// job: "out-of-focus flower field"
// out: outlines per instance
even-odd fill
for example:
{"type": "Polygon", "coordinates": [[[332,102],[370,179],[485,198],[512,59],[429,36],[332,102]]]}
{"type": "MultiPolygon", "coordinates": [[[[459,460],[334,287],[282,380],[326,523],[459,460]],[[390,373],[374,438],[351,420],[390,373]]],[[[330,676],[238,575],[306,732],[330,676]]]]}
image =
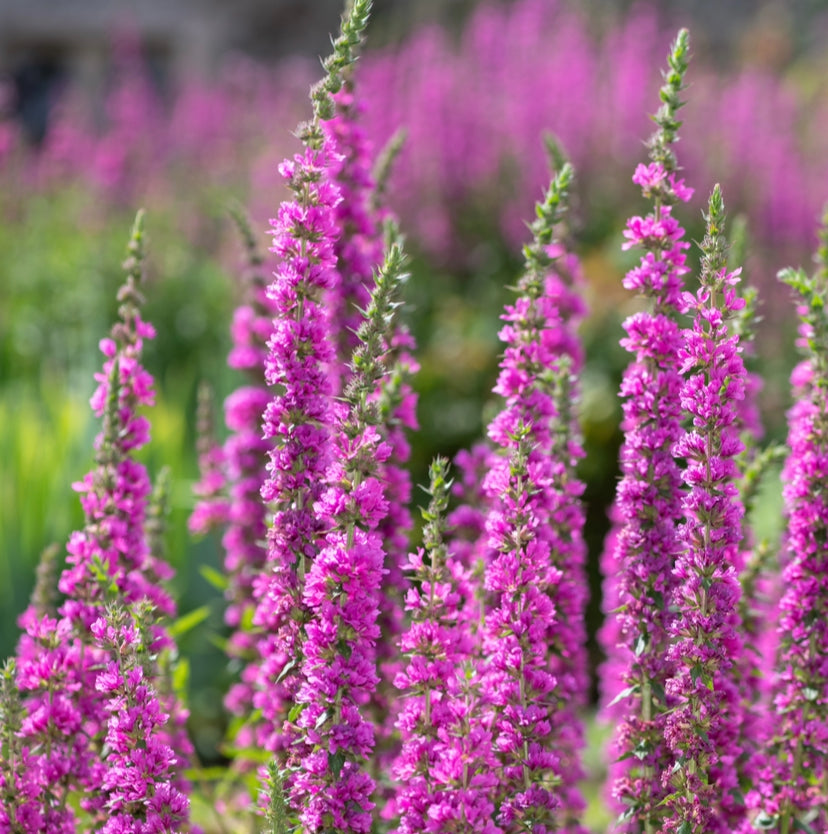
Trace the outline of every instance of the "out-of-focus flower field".
{"type": "MultiPolygon", "coordinates": [[[[212,81],[185,81],[161,94],[144,74],[138,55],[126,47],[115,51],[116,76],[104,102],[89,103],[80,90],[64,90],[43,145],[33,148],[10,120],[0,125],[0,654],[12,654],[41,551],[55,542],[60,546],[83,519],[70,485],[88,469],[96,426],[87,405],[98,361],[96,346],[115,316],[123,241],[137,206],[146,208],[149,249],[145,315],[159,335],[147,348],[146,363],[159,385],[146,462],[152,472],[170,465],[174,490],[166,553],[178,572],[174,584],[182,613],[208,605],[208,624],[181,637],[181,651],[191,662],[191,732],[203,761],[216,761],[226,722],[221,703],[230,675],[218,644],[223,632],[221,595],[202,577],[203,566],[221,566],[217,540],[193,540],[186,530],[197,476],[195,424],[197,389],[206,380],[219,403],[239,382],[226,366],[232,310],[239,300],[242,251],[226,209],[233,200],[247,207],[264,248],[268,220],[285,197],[276,165],[299,147],[291,132],[307,114],[307,89],[319,71],[313,58],[266,67],[236,58],[212,81]]],[[[623,17],[589,20],[572,4],[519,0],[510,4],[481,3],[458,32],[430,26],[408,33],[402,41],[367,47],[356,76],[365,127],[378,152],[403,128],[405,140],[389,176],[387,200],[399,217],[413,259],[404,312],[419,345],[419,431],[413,443],[414,478],[422,483],[434,454],[451,455],[477,438],[489,417],[499,352],[498,315],[520,268],[525,223],[550,176],[544,136],[556,136],[575,165],[574,236],[587,278],[590,309],[582,334],[589,358],[581,403],[592,586],[591,627],[597,628],[600,584],[596,563],[617,478],[620,409],[616,390],[627,357],[619,346],[621,319],[633,309],[620,280],[635,258],[621,251],[623,220],[639,198],[629,176],[640,158],[659,81],[654,72],[677,25],[643,4],[623,17]]],[[[707,184],[720,181],[732,216],[743,215],[751,249],[743,277],[759,289],[761,324],[757,359],[766,382],[763,400],[768,434],[782,433],[793,326],[787,290],[777,285],[776,270],[788,263],[808,265],[819,211],[828,194],[828,86],[824,55],[794,52],[781,66],[764,63],[761,55],[710,55],[702,38],[691,70],[680,152],[686,182],[700,187],[687,212],[690,239],[700,239],[707,184]]]]}

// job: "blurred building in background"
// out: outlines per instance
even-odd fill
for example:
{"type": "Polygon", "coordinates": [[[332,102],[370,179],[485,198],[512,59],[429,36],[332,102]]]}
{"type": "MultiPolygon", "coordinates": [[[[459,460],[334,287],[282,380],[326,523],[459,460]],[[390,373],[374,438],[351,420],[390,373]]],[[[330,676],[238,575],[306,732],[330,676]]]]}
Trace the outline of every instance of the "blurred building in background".
{"type": "MultiPolygon", "coordinates": [[[[170,88],[184,75],[211,75],[227,54],[238,53],[268,62],[294,54],[308,56],[328,54],[330,32],[336,32],[344,0],[59,0],[0,0],[0,117],[18,116],[35,142],[45,135],[50,107],[68,80],[87,92],[91,100],[102,98],[119,51],[112,46],[132,40],[160,91],[170,88]]],[[[692,27],[695,45],[725,62],[735,60],[761,63],[776,71],[790,59],[794,50],[823,46],[827,35],[823,25],[813,26],[828,7],[828,0],[653,0],[652,4],[673,20],[692,27]]],[[[468,14],[482,0],[374,0],[372,40],[395,41],[425,22],[436,22],[456,31],[468,14]]],[[[599,30],[642,0],[556,0],[578,6],[599,30]]],[[[492,0],[508,6],[513,0],[492,0]]]]}
{"type": "Polygon", "coordinates": [[[338,0],[106,0],[0,0],[0,77],[3,87],[0,104],[5,116],[15,115],[22,119],[32,140],[38,141],[46,132],[50,107],[62,87],[70,80],[94,97],[105,89],[118,56],[112,46],[120,43],[137,48],[151,76],[161,89],[187,74],[209,74],[215,70],[224,55],[236,51],[267,61],[294,53],[326,55],[329,45],[329,33],[337,30],[342,3],[338,0]]]}

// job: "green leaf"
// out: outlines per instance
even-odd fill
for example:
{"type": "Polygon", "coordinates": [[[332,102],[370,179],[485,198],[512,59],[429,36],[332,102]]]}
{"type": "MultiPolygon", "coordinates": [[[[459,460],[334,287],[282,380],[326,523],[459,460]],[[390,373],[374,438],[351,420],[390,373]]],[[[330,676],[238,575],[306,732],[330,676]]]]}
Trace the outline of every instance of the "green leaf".
{"type": "Polygon", "coordinates": [[[209,642],[223,653],[227,655],[229,646],[229,640],[219,635],[210,635],[208,638],[209,642]]]}
{"type": "Polygon", "coordinates": [[[209,606],[202,606],[186,614],[174,621],[169,628],[169,634],[173,637],[179,637],[189,632],[208,618],[210,614],[210,610],[209,606]]]}
{"type": "Polygon", "coordinates": [[[343,752],[339,751],[335,755],[328,754],[328,760],[329,768],[335,777],[338,778],[345,762],[345,757],[343,752]]]}
{"type": "Polygon", "coordinates": [[[229,578],[216,569],[211,566],[201,566],[200,571],[203,578],[212,586],[223,593],[229,586],[229,578]]]}
{"type": "Polygon", "coordinates": [[[618,693],[614,699],[610,702],[608,706],[612,706],[631,695],[637,694],[640,690],[638,685],[634,685],[625,689],[618,693]]]}
{"type": "Polygon", "coordinates": [[[272,754],[263,748],[255,747],[238,747],[231,745],[221,745],[221,753],[233,759],[240,759],[259,764],[267,764],[272,758],[272,754]]]}
{"type": "Polygon", "coordinates": [[[179,658],[173,666],[172,677],[172,682],[173,690],[180,701],[186,703],[190,676],[190,666],[187,658],[179,658]]]}
{"type": "Polygon", "coordinates": [[[278,676],[276,680],[277,683],[283,680],[296,666],[298,662],[296,658],[293,658],[285,664],[278,676]]]}

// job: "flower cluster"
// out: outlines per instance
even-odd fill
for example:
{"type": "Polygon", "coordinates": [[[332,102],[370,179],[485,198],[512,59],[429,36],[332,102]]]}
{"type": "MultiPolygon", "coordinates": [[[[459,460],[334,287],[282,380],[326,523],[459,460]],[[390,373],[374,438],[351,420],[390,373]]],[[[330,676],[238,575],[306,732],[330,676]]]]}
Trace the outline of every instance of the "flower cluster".
{"type": "Polygon", "coordinates": [[[485,585],[492,601],[485,613],[482,641],[483,656],[488,658],[484,691],[493,711],[495,746],[503,774],[495,794],[500,824],[507,833],[531,827],[535,831],[555,830],[580,814],[583,804],[576,787],[580,772],[577,708],[585,688],[583,612],[586,596],[583,572],[585,552],[580,538],[583,522],[578,500],[580,486],[571,474],[577,452],[569,440],[571,421],[555,389],[562,379],[568,380],[573,338],[566,329],[570,311],[557,305],[564,286],[558,273],[549,274],[553,259],[562,249],[550,244],[561,218],[572,175],[572,167],[564,163],[553,180],[544,202],[538,205],[533,242],[525,248],[526,270],[518,285],[518,300],[506,308],[501,336],[506,348],[495,392],[505,399],[505,407],[489,426],[489,437],[506,455],[492,457],[483,487],[490,500],[486,523],[487,544],[492,554],[486,564],[485,585]],[[549,790],[550,783],[561,783],[560,790],[549,790]]]}
{"type": "Polygon", "coordinates": [[[108,608],[105,615],[94,622],[90,630],[100,645],[112,658],[97,676],[94,687],[105,697],[108,716],[105,739],[107,754],[104,760],[107,770],[101,785],[108,817],[101,834],[176,834],[188,819],[189,799],[176,787],[174,775],[179,764],[161,729],[167,723],[169,715],[146,675],[146,645],[140,632],[151,610],[146,605],[139,610],[137,624],[122,606],[115,605],[108,608]]]}
{"type": "Polygon", "coordinates": [[[302,710],[297,722],[308,748],[293,793],[303,823],[311,830],[358,831],[370,831],[373,783],[365,768],[374,743],[373,727],[360,712],[377,685],[375,644],[380,634],[377,622],[385,552],[377,527],[387,512],[387,502],[377,466],[389,457],[390,449],[376,429],[381,417],[372,398],[382,374],[397,286],[403,278],[404,257],[401,248],[394,243],[387,254],[358,334],[360,343],[353,355],[352,375],[341,404],[332,409],[333,454],[322,480],[323,487],[314,509],[327,531],[305,577],[303,599],[308,611],[301,670],[302,682],[295,700],[302,710]]]}
{"type": "MultiPolygon", "coordinates": [[[[153,328],[140,317],[143,240],[142,214],[138,215],[130,243],[126,282],[118,293],[120,320],[100,346],[106,360],[90,404],[104,423],[96,442],[96,468],[77,484],[85,517],[85,528],[69,537],[67,563],[57,584],[64,600],[52,615],[35,599],[20,619],[24,632],[17,651],[16,679],[21,695],[21,717],[16,739],[27,784],[17,814],[24,831],[76,831],[75,806],[93,821],[107,818],[111,809],[105,796],[113,772],[103,753],[107,746],[107,702],[95,685],[99,669],[108,662],[108,652],[94,639],[93,627],[112,598],[125,606],[143,606],[152,611],[141,636],[143,648],[153,659],[145,671],[154,686],[165,689],[159,705],[168,724],[159,738],[184,768],[193,749],[184,729],[185,712],[165,680],[161,657],[175,648],[171,635],[160,618],[173,615],[176,609],[162,582],[171,576],[171,570],[150,545],[148,508],[151,486],[146,469],[132,456],[149,439],[149,422],[137,409],[153,402],[152,379],[140,362],[144,339],[154,336],[153,328]]],[[[178,797],[176,830],[187,828],[187,782],[178,768],[170,782],[178,797]]],[[[155,785],[156,774],[148,772],[146,785],[155,785]]]]}
{"type": "MultiPolygon", "coordinates": [[[[240,221],[248,252],[249,296],[234,318],[231,367],[249,372],[249,383],[226,400],[227,441],[201,440],[202,478],[192,528],[224,525],[226,616],[229,655],[242,672],[225,702],[238,719],[230,732],[235,757],[215,806],[233,822],[248,813],[237,776],[256,794],[255,766],[267,763],[262,807],[269,829],[280,834],[528,834],[586,834],[583,712],[589,708],[584,485],[577,469],[584,452],[577,416],[585,358],[577,328],[587,311],[567,213],[574,168],[548,143],[555,174],[535,213],[514,300],[505,306],[499,336],[504,348],[494,392],[501,405],[487,425],[487,442],[458,453],[454,485],[445,458],[433,462],[421,548],[410,544],[407,428],[416,428],[413,341],[397,319],[407,260],[370,168],[352,70],[369,16],[371,0],[350,0],[321,81],[312,87],[313,119],[299,128],[302,149],[278,167],[291,193],[271,222],[277,268],[268,286],[250,227],[240,221]]],[[[756,540],[750,517],[762,472],[780,453],[760,449],[756,388],[743,363],[754,308],[738,291],[741,269],[728,264],[722,193],[717,185],[709,199],[698,288],[684,292],[688,245],[677,209],[692,197],[673,152],[690,45],[682,29],[669,55],[649,158],[632,176],[652,210],[628,220],[623,248],[642,250],[622,284],[637,297],[621,343],[632,357],[624,377],[621,473],[605,553],[603,713],[615,725],[610,780],[620,833],[712,834],[825,830],[828,820],[828,498],[828,213],[813,278],[792,269],[782,276],[799,294],[804,361],[796,370],[783,482],[787,519],[777,606],[766,586],[769,546],[756,540]]],[[[102,422],[94,470],[76,484],[86,524],[70,538],[62,571],[53,552],[44,554],[16,655],[0,672],[0,834],[182,834],[191,831],[188,776],[193,771],[174,640],[201,612],[168,626],[176,608],[165,584],[172,574],[162,555],[169,477],[160,474],[155,489],[136,455],[150,437],[142,408],[153,403],[153,380],[142,364],[143,344],[155,334],[140,314],[143,235],[140,214],[130,244],[117,325],[100,346],[105,358],[91,406],[102,422]]],[[[545,8],[518,2],[522,38],[546,19],[545,8]]],[[[498,43],[492,16],[478,18],[475,42],[498,43]]],[[[462,144],[449,149],[457,166],[466,162],[462,144]]]]}
{"type": "Polygon", "coordinates": [[[679,352],[680,370],[684,377],[679,401],[693,422],[676,443],[675,454],[688,462],[682,476],[688,488],[683,498],[684,522],[678,530],[680,548],[673,573],[676,580],[673,599],[677,614],[671,625],[671,643],[667,655],[675,669],[665,688],[675,705],[666,722],[664,734],[678,765],[672,779],[675,790],[666,804],[672,813],[664,831],[731,832],[744,820],[744,804],[733,797],[739,789],[736,764],[740,757],[739,733],[742,720],[742,700],[733,667],[742,654],[739,609],[743,507],[738,496],[736,456],[742,451],[737,403],[744,398],[745,371],[736,336],[729,333],[729,321],[745,304],[736,292],[739,270],[728,273],[725,260],[723,203],[719,187],[715,188],[709,202],[699,291],[684,296],[685,306],[694,313],[693,329],[685,331],[683,344],[679,352]]]}
{"type": "MultiPolygon", "coordinates": [[[[383,237],[393,233],[394,224],[387,210],[380,205],[377,184],[371,169],[371,147],[360,120],[363,108],[357,98],[352,65],[344,69],[342,89],[333,97],[336,106],[334,118],[322,122],[323,133],[334,151],[330,175],[340,188],[342,199],[334,212],[340,233],[335,245],[339,281],[327,297],[332,339],[336,345],[339,368],[334,374],[334,386],[338,390],[349,385],[351,352],[358,346],[358,334],[374,282],[373,271],[383,259],[383,237]]],[[[380,627],[386,638],[378,645],[381,680],[372,698],[371,710],[377,727],[386,728],[376,757],[379,767],[383,754],[392,755],[390,735],[393,721],[386,718],[392,708],[393,692],[392,680],[397,667],[394,649],[395,638],[400,633],[404,579],[402,569],[408,546],[408,537],[413,525],[408,505],[411,499],[411,480],[406,465],[411,451],[404,430],[417,428],[415,413],[416,401],[410,382],[418,367],[412,355],[415,345],[413,338],[399,323],[387,339],[388,372],[375,393],[382,412],[382,435],[390,450],[388,458],[381,462],[378,475],[384,484],[388,510],[377,526],[386,554],[386,573],[380,592],[380,627]]]]}
{"type": "Polygon", "coordinates": [[[682,306],[682,277],[687,271],[683,230],[671,213],[674,203],[689,200],[692,192],[676,174],[676,159],[671,149],[680,123],[676,119],[688,56],[688,35],[683,29],[672,48],[660,108],[655,118],[658,128],[651,141],[651,164],[638,166],[634,179],[653,201],[653,212],[645,218],[633,217],[627,225],[625,249],[637,245],[645,250],[640,263],[625,276],[624,286],[650,300],[652,309],[632,315],[623,323],[627,334],[621,343],[634,357],[622,380],[624,442],[620,455],[622,477],[617,490],[615,530],[611,550],[605,552],[602,568],[607,581],[604,599],[616,607],[603,633],[604,648],[614,667],[623,669],[623,678],[607,677],[604,698],[610,715],[619,720],[615,741],[616,766],[613,793],[629,832],[636,830],[641,819],[654,827],[664,816],[662,774],[672,768],[672,757],[664,738],[664,721],[670,705],[664,689],[673,667],[667,656],[672,616],[670,604],[676,580],[672,571],[678,548],[676,527],[681,517],[681,480],[673,449],[681,434],[679,352],[683,340],[676,317],[682,306]]]}
{"type": "MultiPolygon", "coordinates": [[[[337,232],[332,213],[340,199],[339,188],[328,178],[325,148],[308,148],[280,169],[298,199],[282,205],[274,225],[274,251],[282,260],[268,292],[276,311],[266,367],[266,381],[278,391],[264,410],[264,434],[271,444],[268,476],[262,487],[262,498],[272,506],[272,517],[268,530],[268,560],[254,590],[258,603],[253,622],[264,631],[258,647],[262,659],[256,704],[274,735],[279,732],[285,702],[295,693],[292,676],[285,677],[283,698],[276,683],[287,662],[296,656],[302,616],[301,581],[316,550],[322,522],[313,510],[327,462],[329,438],[331,384],[328,369],[335,356],[327,337],[327,315],[322,303],[323,295],[337,280],[333,243],[337,232]]],[[[277,742],[267,742],[272,750],[277,742]]]]}
{"type": "Polygon", "coordinates": [[[828,282],[828,212],[824,213],[816,273],[810,277],[801,270],[786,270],[779,276],[794,289],[798,297],[801,321],[799,345],[806,357],[792,375],[794,405],[789,414],[788,457],[783,472],[783,493],[788,515],[785,548],[787,558],[782,575],[784,592],[780,601],[778,627],[779,651],[772,706],[779,717],[774,723],[767,743],[771,754],[759,778],[752,804],[761,809],[760,821],[767,830],[786,832],[809,825],[820,828],[828,821],[825,762],[828,751],[828,677],[826,670],[828,650],[826,575],[826,530],[828,510],[823,488],[828,472],[828,324],[823,303],[828,282]]]}
{"type": "Polygon", "coordinates": [[[423,533],[424,548],[409,555],[409,567],[417,583],[406,594],[406,607],[411,613],[411,624],[400,640],[400,650],[409,660],[394,682],[406,697],[397,722],[404,743],[393,768],[401,786],[396,800],[400,819],[398,834],[443,830],[452,825],[489,834],[499,831],[490,820],[494,809],[490,796],[496,785],[496,763],[490,732],[473,714],[480,709],[479,677],[475,682],[472,664],[475,641],[460,619],[463,607],[468,604],[469,582],[447,546],[445,512],[448,505],[450,486],[447,461],[437,458],[430,467],[430,505],[422,514],[426,523],[423,533]]]}

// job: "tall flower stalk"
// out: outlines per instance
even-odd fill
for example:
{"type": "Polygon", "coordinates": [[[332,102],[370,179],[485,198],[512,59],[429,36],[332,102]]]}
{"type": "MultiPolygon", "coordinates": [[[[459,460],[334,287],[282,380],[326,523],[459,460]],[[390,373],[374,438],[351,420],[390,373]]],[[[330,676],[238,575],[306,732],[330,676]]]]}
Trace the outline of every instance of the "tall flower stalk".
{"type": "Polygon", "coordinates": [[[332,408],[332,455],[322,479],[323,488],[313,509],[325,526],[320,549],[308,567],[302,596],[308,614],[302,648],[301,683],[295,699],[300,712],[296,721],[306,749],[290,795],[308,832],[366,832],[371,829],[374,783],[366,769],[374,744],[374,729],[362,713],[377,684],[376,657],[380,587],[385,553],[377,527],[388,509],[378,465],[391,453],[377,429],[381,418],[374,396],[378,382],[385,372],[384,357],[393,320],[397,287],[403,279],[404,256],[399,245],[393,243],[377,276],[371,300],[358,334],[360,342],[353,355],[351,376],[342,401],[332,408]]]}
{"type": "Polygon", "coordinates": [[[311,90],[315,117],[299,129],[305,150],[279,167],[294,197],[281,205],[276,219],[271,221],[274,239],[271,251],[281,259],[268,293],[276,311],[265,364],[265,378],[275,391],[263,414],[263,434],[270,444],[268,474],[261,493],[274,512],[268,532],[267,563],[253,591],[257,601],[253,623],[263,631],[257,650],[262,659],[256,683],[255,706],[261,709],[268,737],[266,747],[271,750],[299,741],[294,727],[285,722],[285,705],[293,701],[298,690],[302,627],[310,615],[303,599],[304,579],[320,547],[324,521],[314,511],[330,452],[333,382],[337,362],[325,300],[338,284],[336,245],[339,235],[336,210],[343,196],[331,173],[340,160],[321,124],[335,115],[334,95],[342,86],[342,71],[354,61],[370,12],[369,0],[357,0],[343,19],[341,34],[325,64],[327,75],[311,90]]]}
{"type": "Polygon", "coordinates": [[[424,511],[423,548],[409,555],[409,567],[414,581],[406,596],[406,607],[411,613],[411,622],[400,641],[400,650],[408,659],[394,681],[403,694],[403,704],[396,722],[402,737],[402,747],[394,765],[394,775],[401,785],[396,799],[400,817],[398,834],[439,830],[495,833],[499,831],[491,819],[494,807],[491,797],[497,781],[496,762],[489,730],[479,718],[481,676],[472,667],[476,644],[475,635],[465,628],[460,613],[469,600],[469,587],[462,564],[458,564],[448,549],[446,513],[451,486],[447,461],[438,457],[430,466],[429,505],[424,511]]]}
{"type": "Polygon", "coordinates": [[[609,668],[622,668],[624,677],[616,683],[614,696],[619,705],[614,750],[618,763],[613,767],[613,795],[621,812],[619,831],[653,834],[661,829],[667,811],[661,803],[669,791],[660,778],[673,767],[674,757],[664,739],[665,718],[671,705],[664,688],[674,669],[668,655],[673,614],[670,604],[675,584],[673,569],[678,547],[675,529],[681,518],[681,477],[672,449],[681,434],[679,354],[683,339],[676,317],[681,308],[682,276],[687,272],[683,229],[672,213],[674,204],[690,199],[692,192],[677,175],[677,160],[671,148],[681,123],[677,119],[688,61],[689,37],[682,29],[672,46],[656,121],[658,128],[650,141],[650,163],[637,167],[633,180],[653,203],[651,214],[628,220],[624,248],[639,247],[645,251],[639,264],[627,273],[623,285],[650,303],[647,310],[630,316],[623,324],[627,334],[621,343],[634,357],[622,381],[624,443],[620,455],[622,477],[617,490],[614,550],[606,551],[603,571],[608,583],[604,595],[617,606],[615,628],[605,629],[607,655],[613,659],[609,668]]]}
{"type": "MultiPolygon", "coordinates": [[[[355,65],[343,68],[341,89],[334,97],[335,117],[322,123],[326,138],[334,152],[331,176],[341,190],[342,199],[336,209],[336,220],[340,233],[335,246],[339,281],[327,297],[332,336],[336,344],[339,370],[335,384],[338,390],[349,383],[351,354],[357,344],[357,333],[370,297],[375,270],[383,258],[384,237],[395,235],[395,225],[381,199],[371,167],[372,148],[361,122],[363,107],[357,96],[355,65]]],[[[410,382],[419,367],[412,356],[415,346],[413,336],[399,324],[395,332],[388,335],[389,371],[380,382],[377,394],[381,408],[381,433],[393,451],[383,463],[381,476],[386,485],[388,512],[380,523],[387,559],[380,603],[381,628],[387,638],[379,644],[381,683],[374,695],[372,711],[380,733],[376,772],[385,768],[393,745],[393,679],[397,666],[394,647],[402,626],[403,568],[409,545],[408,539],[413,523],[408,507],[411,497],[411,478],[405,466],[411,453],[405,430],[416,428],[416,398],[410,382]]]]}
{"type": "Polygon", "coordinates": [[[760,786],[762,827],[781,834],[802,830],[822,830],[828,821],[828,629],[828,500],[825,495],[825,483],[828,478],[828,317],[824,311],[828,285],[828,209],[822,219],[816,271],[811,277],[802,270],[784,269],[779,277],[795,291],[801,320],[799,345],[805,357],[791,376],[795,406],[789,411],[788,457],[783,470],[783,493],[788,517],[783,576],[784,593],[779,606],[778,634],[780,651],[772,705],[778,717],[769,744],[772,759],[760,786]]]}
{"type": "MultiPolygon", "coordinates": [[[[146,469],[133,456],[149,439],[149,421],[138,409],[154,402],[153,381],[140,362],[144,340],[154,336],[153,328],[141,318],[139,285],[143,270],[143,214],[138,214],[129,246],[125,282],[118,294],[120,318],[100,347],[106,359],[90,404],[104,423],[96,442],[96,468],[73,487],[81,494],[86,526],[69,537],[67,563],[57,583],[63,600],[51,616],[36,599],[20,618],[24,633],[18,646],[15,671],[23,710],[18,734],[21,770],[17,777],[26,783],[18,810],[21,832],[75,832],[78,819],[97,824],[108,819],[111,811],[106,787],[112,775],[107,754],[108,699],[95,686],[100,670],[109,660],[109,652],[95,641],[92,629],[110,602],[129,607],[143,606],[152,611],[141,634],[140,648],[147,656],[146,676],[164,693],[161,708],[169,720],[158,736],[179,764],[174,773],[147,773],[146,786],[167,782],[177,795],[176,830],[187,830],[187,784],[184,774],[192,749],[183,727],[186,713],[166,684],[163,667],[165,654],[175,650],[174,642],[161,617],[174,615],[175,607],[163,584],[173,571],[152,548],[147,527],[156,521],[147,517],[151,485],[146,469]]],[[[142,824],[151,812],[146,796],[135,803],[122,821],[129,831],[142,824]]]]}
{"type": "Polygon", "coordinates": [[[743,708],[737,672],[743,649],[739,611],[743,506],[739,497],[737,457],[743,449],[739,405],[744,398],[746,374],[738,341],[730,323],[745,303],[736,290],[740,270],[727,271],[723,201],[718,185],[709,199],[699,291],[683,295],[686,307],[695,314],[692,329],[686,331],[679,358],[685,379],[681,389],[681,405],[692,421],[675,446],[676,455],[687,462],[682,476],[688,488],[682,502],[685,520],[679,529],[680,549],[673,572],[677,582],[672,601],[678,613],[671,626],[672,644],[667,655],[676,668],[665,689],[676,703],[666,722],[665,735],[676,762],[670,781],[675,789],[666,802],[670,815],[663,830],[693,834],[736,831],[745,821],[744,804],[738,800],[738,763],[741,753],[739,734],[743,708]]]}
{"type": "Polygon", "coordinates": [[[188,822],[189,798],[177,787],[175,773],[181,766],[163,728],[171,718],[162,699],[153,684],[144,637],[151,619],[151,608],[141,605],[133,616],[121,603],[107,605],[103,615],[91,625],[91,632],[110,658],[98,675],[94,685],[106,700],[106,773],[101,786],[104,795],[107,818],[100,834],[143,834],[150,831],[160,834],[176,834],[188,822]]]}
{"type": "Polygon", "coordinates": [[[558,277],[549,272],[559,248],[554,245],[554,231],[563,216],[573,168],[565,163],[555,176],[542,203],[538,203],[533,242],[524,248],[526,269],[518,284],[518,300],[506,308],[501,336],[506,348],[495,392],[505,398],[505,408],[489,425],[489,437],[504,454],[492,457],[484,488],[491,501],[486,523],[488,545],[492,553],[486,566],[485,585],[490,597],[483,628],[482,647],[486,663],[484,693],[492,713],[494,741],[502,772],[495,795],[498,823],[505,832],[557,830],[565,825],[580,768],[569,726],[579,727],[573,706],[578,703],[585,679],[584,635],[582,628],[585,593],[581,532],[583,517],[577,515],[579,489],[574,481],[568,486],[573,461],[568,441],[561,447],[552,433],[558,428],[571,429],[569,412],[561,413],[555,387],[563,375],[568,379],[570,362],[562,357],[559,328],[564,314],[557,306],[558,277]],[[567,514],[574,503],[576,515],[567,514]]]}
{"type": "Polygon", "coordinates": [[[396,678],[395,684],[406,696],[397,722],[403,738],[402,748],[394,768],[394,774],[401,784],[398,799],[401,817],[399,831],[405,833],[427,830],[429,809],[437,791],[434,776],[438,735],[448,716],[449,684],[460,658],[457,619],[458,593],[452,586],[445,540],[447,510],[450,486],[447,461],[439,457],[431,464],[429,490],[431,499],[427,509],[423,509],[423,547],[410,555],[408,566],[415,582],[406,595],[406,607],[411,613],[411,624],[400,640],[400,651],[408,660],[396,678]]]}

